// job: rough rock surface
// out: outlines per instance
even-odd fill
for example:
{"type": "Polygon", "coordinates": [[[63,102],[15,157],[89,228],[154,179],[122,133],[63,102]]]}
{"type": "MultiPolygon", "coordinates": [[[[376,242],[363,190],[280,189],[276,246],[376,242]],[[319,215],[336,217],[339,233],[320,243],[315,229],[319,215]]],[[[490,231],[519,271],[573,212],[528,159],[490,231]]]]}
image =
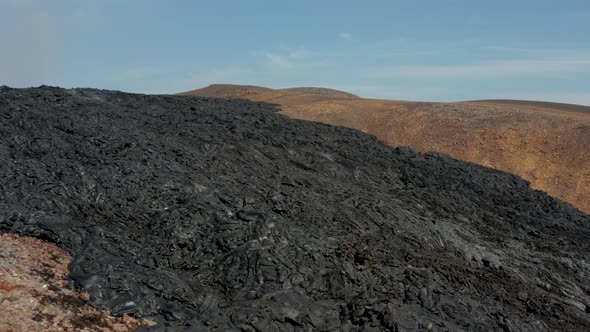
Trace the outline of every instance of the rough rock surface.
{"type": "Polygon", "coordinates": [[[0,331],[12,332],[27,331],[74,331],[81,332],[104,331],[128,331],[147,324],[127,315],[118,318],[110,316],[107,312],[98,310],[86,304],[88,297],[87,293],[80,294],[69,288],[67,278],[68,266],[72,258],[62,249],[38,239],[17,236],[3,233],[0,237],[0,331]]]}
{"type": "Polygon", "coordinates": [[[533,188],[545,191],[552,196],[570,203],[590,214],[590,135],[590,106],[585,106],[543,102],[500,100],[446,103],[397,101],[360,98],[343,98],[337,94],[314,94],[305,89],[296,93],[289,90],[274,90],[260,87],[218,84],[185,93],[191,95],[225,98],[240,98],[261,102],[269,102],[280,105],[281,114],[297,119],[322,122],[327,124],[354,128],[375,136],[390,146],[409,146],[420,152],[435,152],[447,154],[458,159],[476,163],[518,175],[531,182],[533,188]]]}
{"type": "Polygon", "coordinates": [[[289,119],[277,113],[272,105],[244,101],[171,96],[149,96],[85,89],[68,90],[44,87],[24,90],[0,88],[0,231],[27,234],[51,240],[73,255],[69,276],[81,290],[90,293],[90,304],[118,315],[129,313],[156,320],[160,325],[147,329],[168,330],[323,331],[577,331],[590,329],[590,217],[569,205],[533,189],[519,177],[438,154],[420,154],[406,148],[390,148],[373,137],[351,129],[289,119]]]}

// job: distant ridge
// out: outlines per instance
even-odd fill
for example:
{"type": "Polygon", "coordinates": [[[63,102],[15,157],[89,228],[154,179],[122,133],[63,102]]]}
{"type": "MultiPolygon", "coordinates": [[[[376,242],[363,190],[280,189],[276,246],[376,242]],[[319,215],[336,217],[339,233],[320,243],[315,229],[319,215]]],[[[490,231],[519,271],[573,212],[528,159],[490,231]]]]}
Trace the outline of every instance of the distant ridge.
{"type": "Polygon", "coordinates": [[[565,110],[577,112],[583,112],[585,113],[590,112],[590,106],[574,104],[543,101],[517,100],[507,99],[488,99],[484,100],[465,101],[468,103],[481,103],[502,104],[518,106],[526,106],[530,107],[551,109],[560,110],[565,110]]]}

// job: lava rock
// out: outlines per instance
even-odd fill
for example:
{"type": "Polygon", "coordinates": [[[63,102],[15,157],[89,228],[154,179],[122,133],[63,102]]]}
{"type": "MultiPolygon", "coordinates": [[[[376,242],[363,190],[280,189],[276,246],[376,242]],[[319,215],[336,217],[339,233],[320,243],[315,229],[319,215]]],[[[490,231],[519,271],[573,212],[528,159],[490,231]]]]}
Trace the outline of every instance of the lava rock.
{"type": "Polygon", "coordinates": [[[55,242],[74,256],[69,275],[75,286],[89,293],[91,305],[119,314],[132,314],[157,321],[160,325],[144,329],[165,330],[396,331],[419,330],[448,331],[499,330],[522,331],[577,331],[590,329],[589,302],[590,270],[584,260],[590,249],[590,216],[531,187],[517,176],[436,154],[421,154],[407,148],[390,148],[373,137],[355,130],[289,119],[277,113],[274,105],[237,100],[157,95],[140,95],[90,89],[67,90],[51,87],[16,89],[0,88],[0,231],[31,235],[55,242]]]}

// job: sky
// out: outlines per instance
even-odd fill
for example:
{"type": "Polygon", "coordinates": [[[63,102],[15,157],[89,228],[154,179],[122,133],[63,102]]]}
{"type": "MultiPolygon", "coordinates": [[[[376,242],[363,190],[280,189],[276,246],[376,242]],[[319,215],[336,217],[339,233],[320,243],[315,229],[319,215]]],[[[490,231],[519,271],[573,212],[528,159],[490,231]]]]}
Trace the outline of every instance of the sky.
{"type": "Polygon", "coordinates": [[[503,98],[545,100],[590,105],[590,0],[528,0],[348,1],[344,0],[250,1],[116,0],[0,0],[0,85],[27,87],[45,84],[66,87],[91,87],[146,93],[175,93],[199,88],[215,83],[251,84],[277,88],[303,86],[317,86],[334,88],[373,98],[432,101],[450,101],[503,98]]]}

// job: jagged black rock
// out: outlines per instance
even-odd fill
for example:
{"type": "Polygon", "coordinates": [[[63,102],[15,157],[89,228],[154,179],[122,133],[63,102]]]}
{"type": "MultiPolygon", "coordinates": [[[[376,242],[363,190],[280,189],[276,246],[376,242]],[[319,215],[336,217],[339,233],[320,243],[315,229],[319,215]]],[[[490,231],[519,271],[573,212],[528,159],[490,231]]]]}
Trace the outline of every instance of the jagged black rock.
{"type": "Polygon", "coordinates": [[[569,205],[533,189],[519,177],[438,154],[419,154],[407,148],[390,148],[373,137],[351,129],[289,119],[277,113],[274,105],[244,101],[172,96],[154,96],[88,89],[67,90],[58,88],[11,89],[3,86],[0,92],[0,231],[34,235],[55,242],[74,256],[70,274],[75,286],[91,293],[91,304],[117,314],[130,313],[158,321],[155,330],[332,331],[482,331],[577,331],[590,329],[590,218],[569,205]]]}

